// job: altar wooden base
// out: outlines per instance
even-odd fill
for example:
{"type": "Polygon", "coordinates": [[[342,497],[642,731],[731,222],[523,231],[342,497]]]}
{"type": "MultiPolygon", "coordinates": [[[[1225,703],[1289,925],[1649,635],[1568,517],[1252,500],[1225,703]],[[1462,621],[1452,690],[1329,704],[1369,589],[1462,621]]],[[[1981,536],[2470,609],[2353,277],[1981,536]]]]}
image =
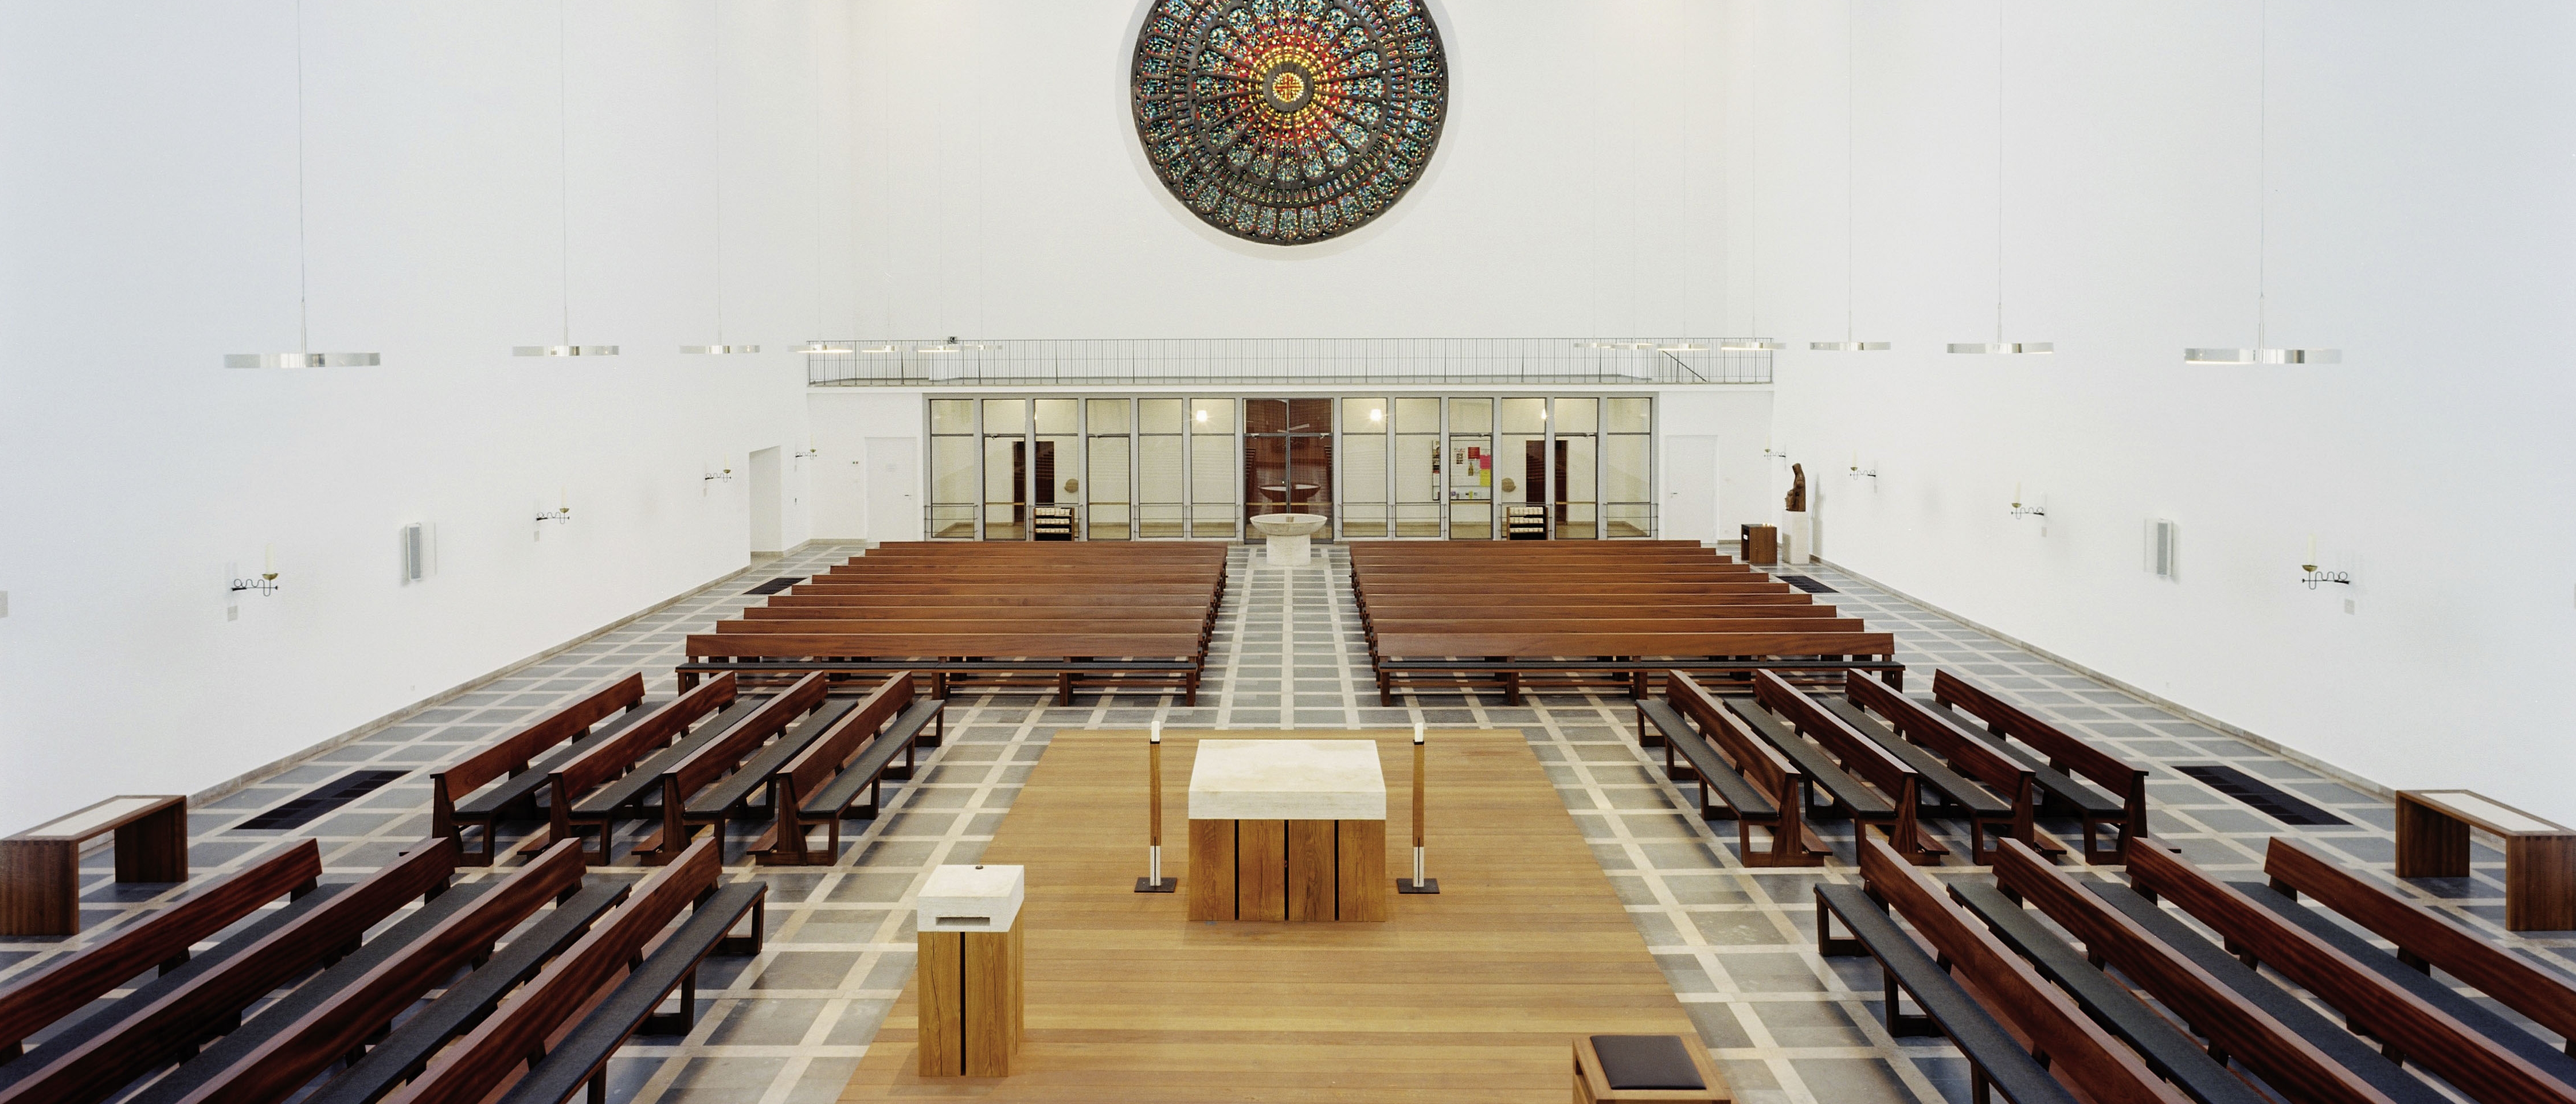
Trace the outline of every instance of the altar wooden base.
{"type": "Polygon", "coordinates": [[[1001,1077],[1010,1075],[1024,1035],[1024,945],[1018,925],[1002,932],[917,932],[917,1025],[919,1033],[919,1074],[924,1077],[1001,1077]]]}
{"type": "Polygon", "coordinates": [[[1385,820],[1243,820],[1193,819],[1189,821],[1189,920],[1345,921],[1382,922],[1388,917],[1385,820]]]}

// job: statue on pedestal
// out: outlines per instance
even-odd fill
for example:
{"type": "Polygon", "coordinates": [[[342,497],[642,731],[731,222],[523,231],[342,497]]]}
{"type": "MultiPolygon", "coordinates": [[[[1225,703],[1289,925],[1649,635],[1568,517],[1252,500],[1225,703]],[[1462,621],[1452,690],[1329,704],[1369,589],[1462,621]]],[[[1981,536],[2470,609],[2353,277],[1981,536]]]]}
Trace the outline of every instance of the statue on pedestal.
{"type": "Polygon", "coordinates": [[[1784,499],[1784,510],[1791,512],[1805,512],[1807,508],[1807,491],[1802,464],[1792,464],[1793,484],[1784,499]]]}

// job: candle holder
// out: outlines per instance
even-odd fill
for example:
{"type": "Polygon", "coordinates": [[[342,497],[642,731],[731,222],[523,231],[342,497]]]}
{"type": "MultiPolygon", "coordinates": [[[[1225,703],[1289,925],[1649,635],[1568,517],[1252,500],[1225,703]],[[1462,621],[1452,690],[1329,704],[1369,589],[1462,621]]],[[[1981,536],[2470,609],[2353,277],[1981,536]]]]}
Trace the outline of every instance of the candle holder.
{"type": "Polygon", "coordinates": [[[2047,514],[2043,506],[2035,505],[2026,506],[2020,502],[2016,501],[2011,504],[2010,515],[2015,518],[2030,517],[2038,517],[2045,518],[2047,514]]]}
{"type": "Polygon", "coordinates": [[[2352,585],[2350,573],[2345,571],[2321,571],[2316,564],[2302,564],[2303,573],[2301,580],[2309,590],[2315,590],[2324,584],[2352,585]]]}
{"type": "Polygon", "coordinates": [[[568,523],[570,519],[570,509],[568,505],[559,507],[556,511],[541,511],[535,515],[535,522],[541,524],[548,522],[568,523]]]}
{"type": "Polygon", "coordinates": [[[234,578],[228,587],[231,592],[252,591],[268,596],[273,595],[280,588],[277,572],[266,572],[251,578],[234,578]]]}
{"type": "Polygon", "coordinates": [[[726,467],[709,472],[703,476],[703,481],[710,482],[731,482],[733,477],[730,467],[726,467]]]}

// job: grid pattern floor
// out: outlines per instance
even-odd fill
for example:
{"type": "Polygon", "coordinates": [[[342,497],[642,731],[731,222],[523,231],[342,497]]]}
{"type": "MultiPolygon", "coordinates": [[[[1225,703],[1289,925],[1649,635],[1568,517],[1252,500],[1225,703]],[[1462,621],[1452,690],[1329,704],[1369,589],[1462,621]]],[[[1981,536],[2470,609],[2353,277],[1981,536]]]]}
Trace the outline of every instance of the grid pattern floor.
{"type": "MultiPolygon", "coordinates": [[[[1157,717],[1173,728],[1476,727],[1522,730],[1722,1069],[1746,1102],[1968,1101],[1968,1070],[1944,1041],[1892,1038],[1879,1026],[1877,969],[1867,960],[1815,955],[1812,885],[1856,880],[1848,826],[1819,825],[1837,854],[1826,868],[1751,870],[1737,860],[1731,824],[1704,824],[1634,739],[1634,709],[1624,698],[1553,694],[1506,708],[1497,696],[1430,695],[1393,709],[1377,706],[1342,549],[1318,547],[1315,563],[1295,570],[1258,565],[1259,551],[1238,546],[1199,707],[1182,709],[1171,696],[1125,695],[1061,709],[1024,695],[984,695],[950,702],[948,743],[832,866],[780,871],[734,862],[726,877],[769,882],[768,941],[757,958],[711,958],[700,976],[701,1020],[686,1037],[632,1042],[610,1066],[610,1100],[645,1104],[834,1100],[913,970],[911,895],[933,865],[976,861],[1056,729],[1141,726],[1157,717]]],[[[809,574],[858,552],[854,545],[817,545],[754,567],[602,635],[191,811],[192,865],[199,875],[221,871],[279,839],[318,839],[330,878],[351,879],[380,867],[428,830],[428,773],[540,714],[640,669],[656,697],[669,695],[683,635],[760,600],[743,592],[775,577],[809,574]],[[412,772],[296,830],[247,830],[245,821],[354,771],[412,772]]],[[[2388,803],[1816,564],[1800,572],[1834,589],[1823,600],[1898,636],[1911,687],[1926,687],[1935,668],[1969,677],[2053,722],[2152,768],[2153,829],[2217,874],[2255,878],[2266,836],[2291,832],[2360,867],[2386,872],[2394,859],[2388,803]],[[2172,768],[2197,764],[2231,765],[2351,823],[2288,828],[2172,768]]],[[[2502,939],[2502,855],[2480,844],[2472,878],[2412,882],[2421,898],[2502,939]]],[[[84,932],[175,898],[170,887],[114,885],[103,851],[84,863],[84,932]]],[[[0,939],[0,984],[49,958],[54,941],[0,939]]],[[[1964,824],[1936,822],[1955,855],[1935,876],[1970,877],[1964,824]]],[[[2576,962],[2576,937],[2511,940],[2563,966],[2576,962]]],[[[641,877],[632,866],[594,870],[593,877],[641,877]]]]}

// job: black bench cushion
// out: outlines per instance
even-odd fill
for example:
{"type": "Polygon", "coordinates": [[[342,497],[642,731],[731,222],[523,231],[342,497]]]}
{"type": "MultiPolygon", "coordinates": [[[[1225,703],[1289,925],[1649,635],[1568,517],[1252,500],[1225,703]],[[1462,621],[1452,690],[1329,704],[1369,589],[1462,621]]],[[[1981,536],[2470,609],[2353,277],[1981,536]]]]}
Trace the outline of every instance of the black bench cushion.
{"type": "Polygon", "coordinates": [[[1739,818],[1762,819],[1776,817],[1780,811],[1774,801],[1746,781],[1693,729],[1682,715],[1664,702],[1643,700],[1638,703],[1641,712],[1663,735],[1668,744],[1686,759],[1700,779],[1720,796],[1739,818]]]}
{"type": "Polygon", "coordinates": [[[587,817],[600,817],[634,803],[647,796],[658,796],[661,773],[677,764],[699,748],[727,732],[768,700],[764,697],[741,699],[663,749],[640,760],[625,774],[604,784],[587,796],[576,799],[572,812],[587,817]]]}
{"type": "Polygon", "coordinates": [[[2014,1104],[2076,1104],[2073,1095],[2045,1071],[1983,1007],[1857,886],[1820,884],[1814,886],[1818,900],[1836,915],[1887,972],[1968,1059],[2014,1104]]]}
{"type": "Polygon", "coordinates": [[[832,780],[803,802],[799,812],[810,819],[837,816],[852,805],[862,791],[871,787],[886,770],[894,757],[909,750],[912,745],[910,739],[899,739],[890,731],[879,734],[832,780]]]}
{"type": "Polygon", "coordinates": [[[2318,1048],[2327,1058],[2347,1068],[2400,1104],[2439,1104],[2445,1097],[2294,995],[2264,977],[2125,884],[2092,881],[2085,888],[2138,923],[2154,937],[2318,1048]]]}
{"type": "Polygon", "coordinates": [[[544,785],[549,773],[640,718],[667,704],[667,700],[646,699],[638,706],[593,726],[587,734],[553,750],[550,754],[532,762],[528,770],[493,782],[455,804],[459,816],[482,817],[497,814],[513,804],[538,792],[544,785]]]}
{"type": "Polygon", "coordinates": [[[2561,1081],[2576,1085],[2576,1059],[2552,1046],[2515,1023],[2426,974],[2405,965],[2391,951],[2377,947],[2327,916],[2260,883],[2238,882],[2229,884],[2390,981],[2561,1081]]]}
{"type": "MultiPolygon", "coordinates": [[[[932,720],[940,717],[944,710],[945,700],[935,699],[919,701],[905,709],[889,727],[885,736],[890,739],[898,738],[917,741],[918,736],[932,720]]],[[[928,746],[937,746],[936,738],[928,746]]]]}
{"type": "Polygon", "coordinates": [[[712,816],[724,813],[748,800],[754,793],[766,787],[768,778],[859,704],[856,698],[831,698],[804,720],[788,729],[784,735],[757,751],[731,774],[711,784],[686,801],[687,814],[712,816]]]}
{"type": "Polygon", "coordinates": [[[1673,1035],[1592,1035],[1589,1039],[1599,1060],[1603,1076],[1613,1090],[1684,1089],[1706,1089],[1681,1037],[1673,1035]]]}
{"type": "Polygon", "coordinates": [[[1799,768],[1798,769],[1853,814],[1866,817],[1886,817],[1896,812],[1893,803],[1836,765],[1831,757],[1779,721],[1750,696],[1726,696],[1720,702],[1799,768]]]}
{"type": "Polygon", "coordinates": [[[449,1041],[473,1027],[502,998],[590,928],[597,919],[625,898],[629,886],[621,882],[599,882],[584,887],[524,928],[488,960],[407,1019],[357,1061],[306,1099],[302,1104],[371,1104],[449,1041]]]}
{"type": "Polygon", "coordinates": [[[145,1008],[169,992],[218,967],[248,947],[349,889],[355,883],[323,883],[307,894],[254,918],[224,935],[214,946],[195,952],[172,972],[154,977],[120,998],[27,1046],[24,1056],[0,1065],[0,1088],[5,1088],[43,1069],[56,1054],[81,1045],[119,1025],[126,1017],[118,1013],[145,1008]]]}
{"type": "Polygon", "coordinates": [[[689,918],[585,1016],[575,1028],[507,1092],[502,1104],[559,1104],[577,1091],[646,1020],[660,1004],[718,945],[729,929],[763,897],[765,882],[725,884],[695,906],[689,918]]]}
{"type": "Polygon", "coordinates": [[[1941,758],[1924,748],[1906,741],[1846,698],[1816,696],[1811,699],[1818,701],[1839,719],[1916,771],[1923,786],[1933,789],[1977,815],[2001,817],[2011,815],[2012,804],[1950,768],[1941,758]]]}
{"type": "Polygon", "coordinates": [[[2126,812],[2123,799],[2109,795],[2087,782],[2073,777],[2050,766],[2045,758],[2025,747],[1993,733],[1974,718],[1961,716],[1958,712],[1928,696],[1916,695],[1913,699],[1925,707],[1949,718],[1958,728],[2033,771],[2036,786],[2074,805],[2085,814],[2098,817],[2116,816],[2126,812]]]}
{"type": "Polygon", "coordinates": [[[499,883],[486,882],[454,886],[395,922],[351,954],[291,990],[236,1029],[228,1033],[128,1100],[136,1104],[161,1104],[182,1099],[274,1038],[282,1029],[395,956],[415,952],[417,943],[434,928],[499,883]]]}
{"type": "Polygon", "coordinates": [[[2178,1085],[2199,1104],[2267,1104],[2268,1099],[2207,1054],[2198,1042],[2182,1033],[2129,989],[2099,969],[1993,884],[1952,880],[1947,886],[1951,896],[1986,922],[1999,939],[2030,962],[2045,977],[2069,992],[2090,1017],[2134,1048],[2153,1071],[2178,1085]]]}

